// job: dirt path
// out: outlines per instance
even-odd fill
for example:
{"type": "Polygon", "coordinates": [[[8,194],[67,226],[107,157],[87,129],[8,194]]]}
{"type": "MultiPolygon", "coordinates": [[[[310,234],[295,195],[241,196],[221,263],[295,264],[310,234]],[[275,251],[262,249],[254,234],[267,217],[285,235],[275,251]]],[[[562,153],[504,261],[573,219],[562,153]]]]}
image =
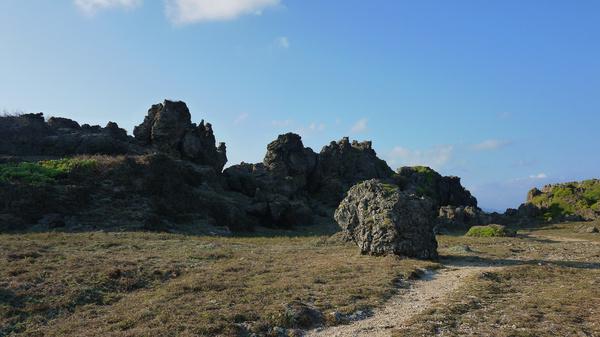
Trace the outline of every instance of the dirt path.
{"type": "Polygon", "coordinates": [[[386,306],[376,311],[373,316],[363,320],[355,321],[347,325],[318,329],[307,332],[306,336],[311,337],[360,337],[364,336],[375,337],[390,337],[392,329],[401,327],[408,319],[426,309],[435,303],[443,300],[460,286],[465,278],[495,268],[486,266],[461,266],[443,269],[437,272],[427,272],[423,278],[412,283],[409,289],[402,291],[387,302],[386,306]]]}

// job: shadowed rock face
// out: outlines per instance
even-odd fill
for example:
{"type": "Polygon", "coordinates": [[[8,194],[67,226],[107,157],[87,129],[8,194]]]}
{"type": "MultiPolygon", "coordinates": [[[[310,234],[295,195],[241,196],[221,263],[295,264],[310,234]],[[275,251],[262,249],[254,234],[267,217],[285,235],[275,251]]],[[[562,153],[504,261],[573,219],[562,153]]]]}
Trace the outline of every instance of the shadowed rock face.
{"type": "Polygon", "coordinates": [[[222,170],[227,160],[225,143],[217,145],[211,124],[203,122],[195,125],[185,102],[166,100],[151,107],[141,124],[136,126],[132,137],[115,123],[109,122],[106,127],[83,125],[65,118],[51,117],[46,121],[42,114],[0,117],[0,161],[40,160],[30,156],[65,157],[82,154],[125,155],[102,159],[97,169],[107,174],[88,177],[73,175],[59,177],[53,185],[43,187],[7,182],[0,184],[0,195],[13,206],[0,207],[0,216],[9,219],[12,215],[28,224],[46,214],[63,214],[70,227],[72,216],[92,221],[96,218],[113,224],[151,222],[153,228],[160,227],[163,220],[179,222],[200,217],[212,223],[242,229],[257,223],[277,227],[311,224],[320,216],[332,221],[331,214],[352,186],[365,180],[377,178],[406,188],[409,193],[428,191],[425,195],[433,198],[436,206],[442,203],[476,205],[476,200],[461,186],[458,178],[442,177],[435,172],[433,183],[420,173],[400,175],[393,172],[383,160],[379,159],[370,142],[351,141],[347,138],[328,144],[318,154],[303,145],[301,136],[291,133],[283,134],[269,144],[263,162],[256,164],[241,163],[222,170]],[[53,204],[43,200],[57,200],[53,204]]]}
{"type": "Polygon", "coordinates": [[[108,155],[131,154],[140,154],[144,152],[143,148],[135,144],[132,138],[127,136],[126,131],[113,122],[109,122],[106,127],[92,126],[85,124],[80,126],[77,122],[64,118],[50,117],[46,123],[42,113],[26,114],[18,116],[9,116],[0,118],[0,154],[15,156],[67,156],[83,154],[104,154],[108,155]]]}
{"type": "Polygon", "coordinates": [[[459,177],[451,176],[442,176],[431,168],[422,166],[417,166],[413,167],[403,167],[398,170],[398,174],[406,191],[413,193],[430,197],[439,207],[444,206],[468,206],[477,207],[477,200],[471,194],[471,193],[462,186],[459,177]]]}
{"type": "Polygon", "coordinates": [[[434,232],[434,223],[435,209],[432,200],[403,192],[395,185],[385,184],[377,180],[369,180],[358,184],[351,188],[346,197],[340,204],[335,213],[335,220],[350,239],[356,243],[364,254],[379,255],[387,255],[392,254],[427,259],[437,258],[437,243],[434,232]]]}
{"type": "Polygon", "coordinates": [[[337,142],[332,142],[323,148],[319,154],[319,177],[315,193],[316,197],[325,203],[334,207],[338,204],[350,187],[359,182],[369,179],[387,179],[392,177],[395,173],[389,167],[386,162],[378,158],[376,153],[372,148],[372,143],[369,141],[361,142],[353,141],[352,144],[346,136],[345,138],[337,142]]]}
{"type": "Polygon", "coordinates": [[[211,124],[202,122],[198,125],[191,123],[191,115],[186,104],[180,101],[175,102],[166,100],[162,103],[153,105],[149,110],[142,124],[135,127],[134,132],[135,139],[143,145],[152,147],[158,152],[169,154],[175,157],[189,160],[200,164],[213,166],[218,172],[222,170],[227,161],[225,144],[221,142],[217,148],[211,124]]]}

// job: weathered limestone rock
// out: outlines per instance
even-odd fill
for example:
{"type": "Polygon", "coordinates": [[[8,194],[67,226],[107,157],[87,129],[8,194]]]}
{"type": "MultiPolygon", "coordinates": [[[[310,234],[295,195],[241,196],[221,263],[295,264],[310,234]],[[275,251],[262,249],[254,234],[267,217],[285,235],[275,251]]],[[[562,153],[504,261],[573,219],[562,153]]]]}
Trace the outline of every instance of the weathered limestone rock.
{"type": "Polygon", "coordinates": [[[339,225],[360,248],[362,253],[374,255],[385,255],[390,254],[427,259],[437,258],[437,243],[434,233],[434,207],[431,200],[411,194],[404,193],[396,186],[382,183],[377,180],[369,180],[358,184],[351,188],[347,196],[340,204],[335,213],[335,219],[339,225]]]}
{"type": "Polygon", "coordinates": [[[152,146],[158,152],[165,153],[175,157],[189,160],[199,164],[210,165],[220,172],[227,162],[225,146],[223,142],[217,147],[211,124],[202,122],[198,125],[191,123],[191,115],[185,102],[165,100],[162,104],[153,105],[149,110],[142,124],[135,127],[134,134],[136,140],[145,146],[152,146]]]}

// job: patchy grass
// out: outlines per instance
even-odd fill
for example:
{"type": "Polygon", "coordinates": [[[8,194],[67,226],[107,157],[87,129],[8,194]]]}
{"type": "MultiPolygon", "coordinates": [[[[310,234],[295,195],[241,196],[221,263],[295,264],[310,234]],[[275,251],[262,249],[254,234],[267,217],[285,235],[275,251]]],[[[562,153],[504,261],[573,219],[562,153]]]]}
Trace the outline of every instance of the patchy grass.
{"type": "Polygon", "coordinates": [[[508,267],[494,272],[488,272],[471,279],[443,305],[436,306],[414,317],[405,328],[395,332],[392,336],[430,336],[434,335],[455,336],[497,336],[501,337],[520,336],[594,336],[600,335],[600,270],[564,267],[552,265],[521,265],[508,267]]]}
{"type": "Polygon", "coordinates": [[[467,279],[461,288],[447,299],[416,315],[400,329],[394,332],[392,336],[497,336],[501,337],[534,336],[600,336],[600,235],[575,232],[580,223],[565,223],[546,227],[519,231],[517,237],[469,237],[457,235],[438,236],[439,248],[443,263],[449,266],[474,265],[497,266],[495,270],[467,279]],[[461,245],[470,249],[455,249],[461,245]]]}
{"type": "Polygon", "coordinates": [[[472,237],[499,237],[514,236],[515,232],[501,225],[487,225],[485,226],[475,226],[471,227],[465,235],[472,237]]]}
{"type": "Polygon", "coordinates": [[[378,306],[395,292],[394,285],[396,279],[410,275],[418,268],[433,267],[433,263],[392,257],[383,258],[359,255],[357,247],[331,241],[326,236],[222,238],[143,233],[94,233],[76,234],[46,233],[44,234],[0,235],[0,336],[12,334],[27,336],[159,336],[182,335],[209,336],[216,335],[235,336],[240,330],[239,324],[244,323],[257,333],[264,333],[270,326],[286,324],[281,313],[285,304],[297,300],[312,304],[325,312],[336,310],[346,314],[378,306]]]}
{"type": "Polygon", "coordinates": [[[57,178],[66,175],[74,170],[85,170],[90,169],[96,166],[96,161],[92,159],[76,158],[64,158],[66,159],[40,161],[35,163],[27,162],[0,164],[0,182],[5,183],[21,183],[33,185],[41,185],[55,183],[57,178]]]}

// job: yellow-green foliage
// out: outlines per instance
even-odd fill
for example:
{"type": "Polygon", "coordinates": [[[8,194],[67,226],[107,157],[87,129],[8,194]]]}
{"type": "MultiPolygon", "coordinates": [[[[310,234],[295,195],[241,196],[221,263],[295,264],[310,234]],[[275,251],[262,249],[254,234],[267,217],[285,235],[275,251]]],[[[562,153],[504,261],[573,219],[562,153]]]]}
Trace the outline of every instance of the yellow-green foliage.
{"type": "Polygon", "coordinates": [[[514,236],[515,234],[514,232],[501,225],[489,225],[485,226],[472,226],[466,234],[466,236],[477,237],[499,237],[514,236]]]}
{"type": "Polygon", "coordinates": [[[532,198],[531,203],[547,210],[544,214],[545,219],[557,218],[565,215],[576,214],[580,211],[587,209],[600,210],[600,180],[593,179],[579,182],[560,184],[553,186],[548,193],[543,193],[532,198]]]}
{"type": "Polygon", "coordinates": [[[33,185],[40,185],[54,183],[56,179],[69,173],[75,169],[87,169],[95,167],[96,161],[92,159],[66,158],[65,159],[41,161],[36,163],[27,162],[0,164],[0,182],[8,183],[23,183],[33,185]]]}

